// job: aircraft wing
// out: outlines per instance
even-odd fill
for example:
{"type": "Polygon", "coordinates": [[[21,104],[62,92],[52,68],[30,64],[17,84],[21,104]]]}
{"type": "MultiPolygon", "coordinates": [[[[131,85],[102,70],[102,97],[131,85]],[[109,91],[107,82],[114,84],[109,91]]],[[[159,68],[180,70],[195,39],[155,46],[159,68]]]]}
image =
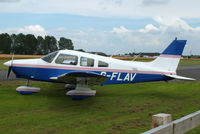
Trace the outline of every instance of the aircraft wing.
{"type": "Polygon", "coordinates": [[[107,80],[107,77],[105,76],[100,75],[96,73],[90,72],[68,72],[70,73],[65,73],[59,76],[55,77],[51,77],[50,79],[57,82],[61,82],[71,84],[76,84],[77,80],[77,78],[86,78],[88,82],[89,85],[91,85],[103,83],[107,80]]]}
{"type": "Polygon", "coordinates": [[[165,76],[176,79],[184,80],[188,80],[192,81],[196,79],[180,76],[178,75],[171,75],[165,74],[165,76]]]}

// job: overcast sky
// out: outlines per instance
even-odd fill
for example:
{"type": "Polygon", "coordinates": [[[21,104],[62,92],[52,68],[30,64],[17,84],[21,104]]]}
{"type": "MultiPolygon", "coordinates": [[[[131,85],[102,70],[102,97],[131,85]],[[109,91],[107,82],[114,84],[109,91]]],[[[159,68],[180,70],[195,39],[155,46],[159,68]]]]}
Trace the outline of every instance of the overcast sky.
{"type": "Polygon", "coordinates": [[[135,52],[161,52],[176,36],[180,39],[188,39],[184,54],[200,54],[200,7],[199,9],[200,1],[198,0],[72,0],[12,0],[0,0],[0,33],[6,32],[11,34],[14,33],[22,33],[26,34],[31,33],[36,35],[52,35],[59,39],[59,37],[64,37],[72,39],[73,42],[76,49],[82,48],[87,51],[99,51],[111,54],[135,52]]]}

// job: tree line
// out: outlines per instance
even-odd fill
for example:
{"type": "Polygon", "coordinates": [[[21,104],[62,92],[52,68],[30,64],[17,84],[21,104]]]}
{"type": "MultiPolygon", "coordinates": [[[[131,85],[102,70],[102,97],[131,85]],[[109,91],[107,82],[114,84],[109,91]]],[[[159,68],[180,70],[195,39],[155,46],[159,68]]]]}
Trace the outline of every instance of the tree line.
{"type": "Polygon", "coordinates": [[[3,33],[1,34],[0,35],[0,53],[8,54],[12,53],[19,54],[23,54],[28,55],[28,54],[32,55],[35,54],[40,55],[44,55],[57,50],[66,49],[73,50],[74,48],[73,44],[71,40],[64,37],[60,37],[60,38],[57,42],[57,40],[54,36],[50,36],[48,35],[43,38],[42,36],[37,36],[36,38],[33,34],[29,34],[25,35],[23,33],[17,34],[13,34],[9,35],[8,33],[3,33]]]}
{"type": "Polygon", "coordinates": [[[134,53],[127,53],[129,54],[125,53],[125,55],[133,56],[132,57],[136,55],[140,55],[140,57],[143,57],[147,55],[150,56],[159,56],[160,54],[161,53],[153,52],[142,52],[138,53],[132,52],[134,53]]]}

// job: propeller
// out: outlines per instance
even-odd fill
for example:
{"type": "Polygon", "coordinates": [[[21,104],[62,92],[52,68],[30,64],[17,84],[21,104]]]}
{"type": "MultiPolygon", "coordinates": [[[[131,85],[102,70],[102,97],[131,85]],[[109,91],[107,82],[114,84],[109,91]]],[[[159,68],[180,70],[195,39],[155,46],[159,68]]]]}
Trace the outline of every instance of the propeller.
{"type": "Polygon", "coordinates": [[[12,66],[9,66],[6,78],[8,80],[11,70],[12,70],[12,66]]]}
{"type": "Polygon", "coordinates": [[[8,69],[7,76],[6,74],[7,81],[12,70],[13,61],[14,57],[14,52],[12,56],[11,64],[8,69]]]}

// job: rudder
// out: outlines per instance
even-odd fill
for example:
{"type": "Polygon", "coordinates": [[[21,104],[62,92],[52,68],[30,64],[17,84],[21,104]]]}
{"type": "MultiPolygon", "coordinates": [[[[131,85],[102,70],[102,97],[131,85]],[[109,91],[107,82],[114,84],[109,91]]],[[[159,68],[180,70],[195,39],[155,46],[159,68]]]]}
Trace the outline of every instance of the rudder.
{"type": "Polygon", "coordinates": [[[160,54],[163,55],[170,55],[181,56],[184,48],[186,44],[187,40],[176,40],[172,41],[172,43],[160,54]]]}

